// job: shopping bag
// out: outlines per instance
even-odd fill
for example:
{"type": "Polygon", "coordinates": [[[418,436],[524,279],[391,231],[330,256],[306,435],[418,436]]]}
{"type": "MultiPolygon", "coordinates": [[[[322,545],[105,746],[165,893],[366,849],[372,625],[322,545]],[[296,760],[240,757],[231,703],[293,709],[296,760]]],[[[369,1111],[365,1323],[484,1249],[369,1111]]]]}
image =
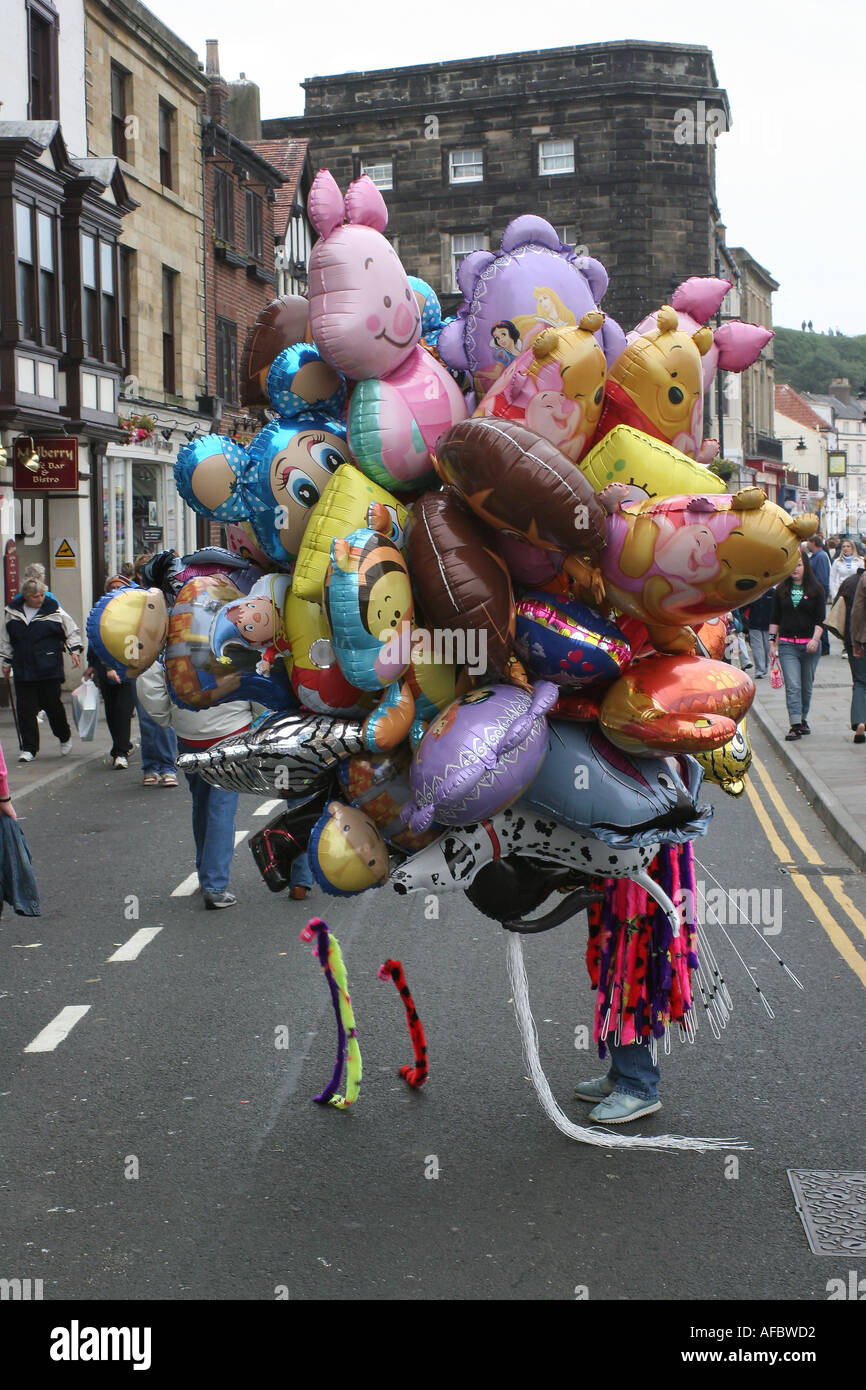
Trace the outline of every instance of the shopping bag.
{"type": "Polygon", "coordinates": [[[823,622],[823,627],[844,642],[847,616],[847,608],[844,598],[839,594],[823,622]]]}
{"type": "Polygon", "coordinates": [[[771,666],[770,679],[771,687],[776,690],[784,688],[784,679],[778,658],[774,657],[771,666]]]}
{"type": "Polygon", "coordinates": [[[77,730],[82,741],[93,741],[97,723],[99,700],[99,693],[96,685],[92,680],[86,679],[73,691],[71,696],[73,717],[77,730]]]}

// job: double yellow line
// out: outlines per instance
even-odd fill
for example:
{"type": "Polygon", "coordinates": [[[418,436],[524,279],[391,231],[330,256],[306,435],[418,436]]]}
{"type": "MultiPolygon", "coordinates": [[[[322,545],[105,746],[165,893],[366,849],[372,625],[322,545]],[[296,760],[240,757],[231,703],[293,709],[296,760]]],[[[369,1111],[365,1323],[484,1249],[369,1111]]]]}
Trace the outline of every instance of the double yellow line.
{"type": "MultiPolygon", "coordinates": [[[[841,956],[866,988],[866,958],[833,917],[827,905],[804,874],[789,869],[791,880],[841,956]]],[[[761,760],[753,754],[752,766],[769,800],[800,853],[811,866],[820,867],[826,863],[815,848],[809,843],[784,803],[761,760]]],[[[773,851],[783,866],[789,866],[795,861],[769,817],[767,810],[751,780],[746,778],[746,791],[751,805],[773,851]]],[[[853,927],[866,941],[866,919],[844,890],[840,876],[824,873],[820,879],[853,927]]]]}

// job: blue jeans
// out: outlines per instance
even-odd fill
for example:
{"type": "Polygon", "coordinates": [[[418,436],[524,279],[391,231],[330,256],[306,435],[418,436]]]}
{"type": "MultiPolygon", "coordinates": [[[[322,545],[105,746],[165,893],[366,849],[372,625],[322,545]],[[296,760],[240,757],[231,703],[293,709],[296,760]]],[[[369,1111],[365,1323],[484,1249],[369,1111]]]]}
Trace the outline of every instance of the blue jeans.
{"type": "Polygon", "coordinates": [[[660,1069],[652,1060],[649,1047],[643,1044],[635,1043],[625,1045],[614,1043],[609,1037],[606,1042],[610,1052],[611,1065],[608,1078],[618,1091],[643,1100],[654,1101],[658,1099],[660,1075],[660,1069]]]}
{"type": "Polygon", "coordinates": [[[141,764],[144,773],[156,773],[160,775],[176,772],[177,740],[173,729],[159,725],[149,715],[139,699],[136,704],[141,740],[141,764]]]}
{"type": "Polygon", "coordinates": [[[785,694],[789,721],[792,726],[798,725],[808,719],[814,676],[820,656],[820,652],[812,654],[807,651],[807,645],[781,640],[778,645],[779,659],[785,683],[785,694]]]}
{"type": "Polygon", "coordinates": [[[866,656],[855,658],[849,649],[848,658],[853,680],[853,685],[851,707],[851,727],[854,731],[860,723],[866,724],[866,656]]]}
{"type": "Polygon", "coordinates": [[[309,889],[313,887],[313,877],[309,862],[308,853],[303,853],[292,862],[290,873],[290,888],[298,886],[309,889]]]}
{"type": "MultiPolygon", "coordinates": [[[[240,796],[210,785],[195,773],[185,773],[192,797],[192,820],[196,851],[196,867],[203,892],[217,894],[224,892],[228,886],[234,849],[235,816],[240,796]]],[[[181,752],[199,751],[179,738],[176,743],[181,752]]]]}

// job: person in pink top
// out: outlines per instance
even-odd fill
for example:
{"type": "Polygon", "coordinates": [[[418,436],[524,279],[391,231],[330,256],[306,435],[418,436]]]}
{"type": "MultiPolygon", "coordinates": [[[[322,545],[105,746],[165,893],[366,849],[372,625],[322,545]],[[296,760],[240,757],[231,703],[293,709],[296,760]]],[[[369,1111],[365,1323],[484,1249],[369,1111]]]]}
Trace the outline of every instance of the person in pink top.
{"type": "Polygon", "coordinates": [[[12,798],[9,791],[7,769],[2,744],[0,744],[0,812],[17,821],[17,816],[12,803],[12,798]]]}

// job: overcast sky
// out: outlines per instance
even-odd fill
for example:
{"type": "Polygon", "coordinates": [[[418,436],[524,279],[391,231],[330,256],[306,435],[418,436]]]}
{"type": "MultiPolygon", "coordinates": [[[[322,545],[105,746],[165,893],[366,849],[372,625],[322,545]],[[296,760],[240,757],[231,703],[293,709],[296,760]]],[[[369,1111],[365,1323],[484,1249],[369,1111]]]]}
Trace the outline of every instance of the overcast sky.
{"type": "MultiPolygon", "coordinates": [[[[816,330],[832,327],[851,334],[866,333],[866,174],[863,157],[863,94],[866,87],[866,3],[862,0],[722,0],[658,0],[657,5],[625,0],[583,6],[572,0],[485,1],[325,0],[302,7],[270,0],[149,0],[151,8],[204,58],[206,38],[219,39],[222,74],[231,81],[242,71],[261,88],[263,117],[303,114],[304,94],[299,84],[305,77],[569,45],[630,39],[707,45],[713,53],[719,82],[729,95],[733,126],[718,141],[717,194],[730,245],[742,245],[781,282],[774,299],[776,323],[792,327],[812,318],[816,330]]],[[[513,215],[534,210],[517,198],[513,215]]]]}

